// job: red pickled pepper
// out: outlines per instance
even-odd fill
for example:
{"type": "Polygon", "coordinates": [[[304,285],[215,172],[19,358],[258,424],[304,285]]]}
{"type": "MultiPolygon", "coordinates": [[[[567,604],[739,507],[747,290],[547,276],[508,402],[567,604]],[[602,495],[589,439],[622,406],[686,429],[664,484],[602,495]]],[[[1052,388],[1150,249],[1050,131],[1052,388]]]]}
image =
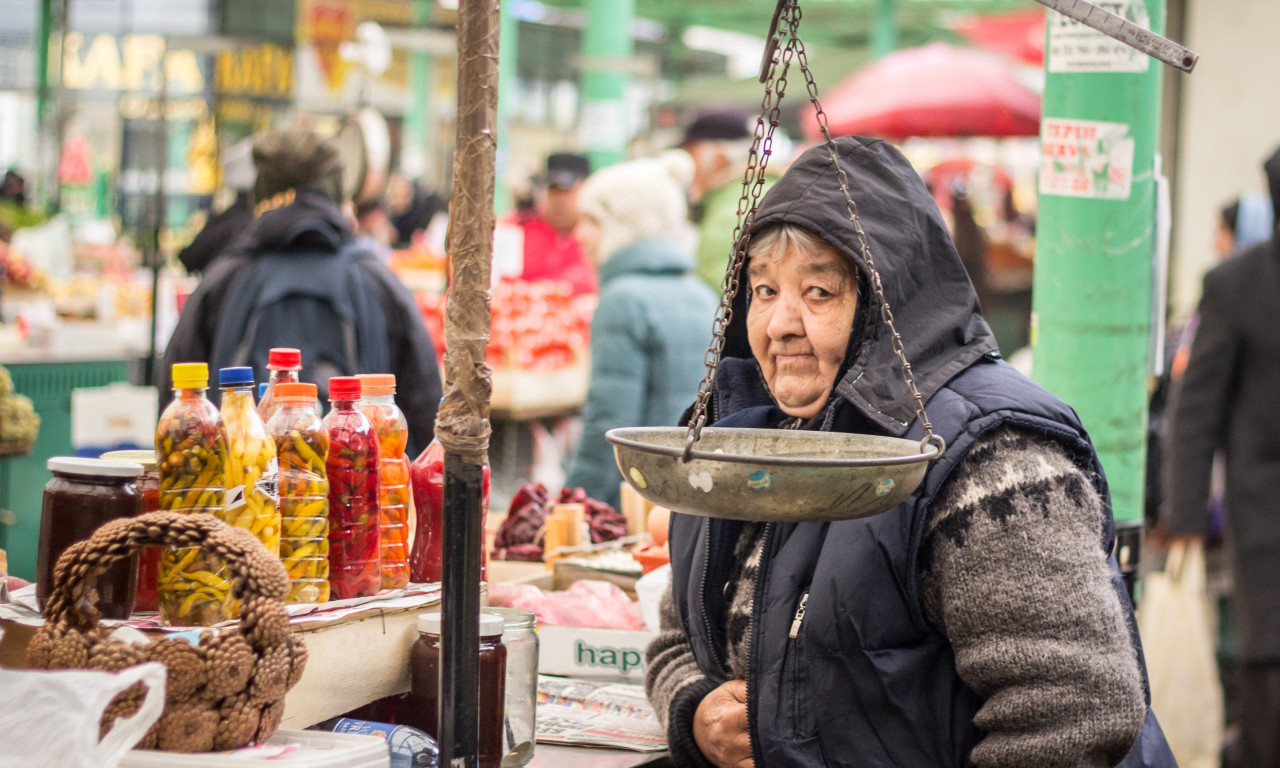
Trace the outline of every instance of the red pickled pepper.
{"type": "Polygon", "coordinates": [[[330,437],[330,451],[326,466],[329,483],[330,549],[329,554],[331,599],[344,599],[377,594],[381,588],[379,511],[378,440],[372,422],[356,407],[362,391],[357,377],[333,377],[329,382],[332,409],[323,421],[330,437]]]}
{"type": "MultiPolygon", "coordinates": [[[[433,440],[411,465],[410,472],[417,527],[410,562],[410,579],[414,582],[441,582],[443,539],[444,486],[444,448],[438,440],[433,440]]],[[[483,469],[482,494],[482,510],[488,510],[490,499],[490,468],[487,464],[483,469]]],[[[486,580],[487,552],[482,535],[480,558],[480,580],[486,580]]]]}

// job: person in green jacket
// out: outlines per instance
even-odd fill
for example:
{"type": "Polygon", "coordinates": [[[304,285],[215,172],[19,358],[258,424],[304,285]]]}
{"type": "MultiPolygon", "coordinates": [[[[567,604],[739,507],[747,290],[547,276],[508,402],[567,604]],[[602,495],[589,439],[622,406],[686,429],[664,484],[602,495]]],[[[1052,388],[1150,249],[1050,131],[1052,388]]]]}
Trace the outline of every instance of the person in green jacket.
{"type": "Polygon", "coordinates": [[[679,157],[665,156],[614,165],[594,173],[583,185],[579,199],[582,218],[576,233],[588,257],[597,264],[600,287],[599,302],[591,328],[591,378],[583,416],[584,430],[569,467],[566,486],[584,488],[590,497],[618,506],[621,479],[604,432],[615,427],[674,425],[693,400],[704,369],[704,358],[718,299],[693,273],[694,256],[680,241],[687,211],[682,185],[677,181],[679,157]]]}

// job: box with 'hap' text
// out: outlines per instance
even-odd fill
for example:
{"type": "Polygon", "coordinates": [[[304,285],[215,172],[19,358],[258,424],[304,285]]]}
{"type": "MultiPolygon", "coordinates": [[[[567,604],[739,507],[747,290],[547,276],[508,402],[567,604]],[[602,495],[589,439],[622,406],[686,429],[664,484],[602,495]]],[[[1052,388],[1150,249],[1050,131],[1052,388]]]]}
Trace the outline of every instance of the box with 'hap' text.
{"type": "Polygon", "coordinates": [[[657,633],[646,630],[626,630],[544,625],[538,629],[540,644],[538,669],[540,673],[580,678],[613,679],[634,682],[643,681],[645,670],[645,650],[657,633]]]}

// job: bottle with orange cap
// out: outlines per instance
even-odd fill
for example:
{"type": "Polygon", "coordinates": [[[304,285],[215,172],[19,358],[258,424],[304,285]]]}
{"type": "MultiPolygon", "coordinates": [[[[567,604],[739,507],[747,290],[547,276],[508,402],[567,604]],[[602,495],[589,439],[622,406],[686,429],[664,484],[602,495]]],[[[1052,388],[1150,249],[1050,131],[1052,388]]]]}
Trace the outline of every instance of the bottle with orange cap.
{"type": "Polygon", "coordinates": [[[405,587],[409,582],[409,534],[408,519],[409,463],[406,453],[408,437],[408,425],[405,417],[395,402],[396,384],[395,376],[390,374],[365,374],[359,376],[362,387],[362,412],[370,419],[378,436],[380,455],[378,468],[380,488],[379,504],[380,516],[381,584],[382,589],[396,589],[405,587]]]}
{"type": "MultiPolygon", "coordinates": [[[[183,363],[173,365],[172,374],[175,396],[159,418],[155,441],[160,483],[160,506],[162,510],[186,513],[207,513],[224,518],[224,484],[227,453],[226,435],[218,410],[207,397],[208,367],[205,363],[183,363]]],[[[230,582],[226,564],[199,548],[166,548],[161,555],[158,602],[161,615],[166,623],[209,626],[229,618],[230,582]]]]}
{"type": "Polygon", "coordinates": [[[281,519],[280,557],[291,581],[286,603],[315,603],[327,601],[330,593],[329,576],[329,485],[325,466],[329,452],[329,436],[317,412],[317,386],[305,383],[280,383],[274,391],[277,407],[267,426],[267,432],[275,442],[279,464],[279,500],[281,519]]]}
{"type": "Polygon", "coordinates": [[[330,442],[330,450],[326,465],[329,484],[330,546],[329,558],[331,595],[337,599],[374,595],[381,589],[379,511],[378,438],[371,422],[357,407],[362,393],[361,381],[356,377],[334,377],[329,379],[330,411],[323,420],[330,442]]]}

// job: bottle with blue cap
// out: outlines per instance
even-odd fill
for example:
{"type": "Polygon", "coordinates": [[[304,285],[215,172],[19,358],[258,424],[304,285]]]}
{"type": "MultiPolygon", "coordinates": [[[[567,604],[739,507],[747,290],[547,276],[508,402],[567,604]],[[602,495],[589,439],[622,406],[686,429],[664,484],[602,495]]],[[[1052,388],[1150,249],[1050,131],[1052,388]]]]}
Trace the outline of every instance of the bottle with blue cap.
{"type": "Polygon", "coordinates": [[[253,369],[248,367],[220,368],[219,381],[222,391],[221,417],[227,434],[227,460],[225,476],[225,519],[229,524],[249,530],[275,556],[279,555],[281,522],[278,507],[278,466],[275,441],[267,435],[264,425],[255,408],[253,369]]]}

